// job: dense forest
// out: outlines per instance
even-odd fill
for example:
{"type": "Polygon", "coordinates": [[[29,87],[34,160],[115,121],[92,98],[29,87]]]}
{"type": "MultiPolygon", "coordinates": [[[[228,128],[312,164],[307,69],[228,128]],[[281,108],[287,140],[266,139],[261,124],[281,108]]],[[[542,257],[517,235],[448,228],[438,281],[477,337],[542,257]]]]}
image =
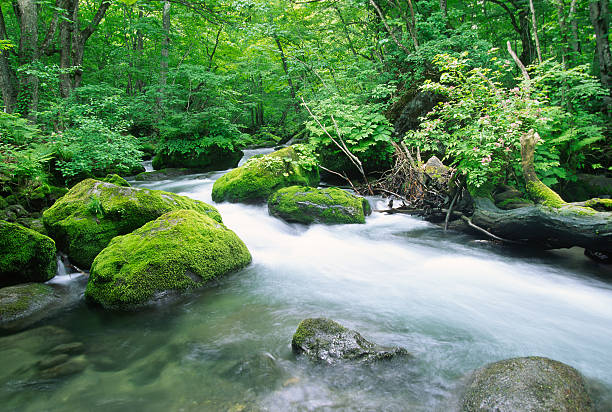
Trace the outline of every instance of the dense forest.
{"type": "Polygon", "coordinates": [[[230,411],[293,410],[612,411],[612,297],[609,274],[612,257],[612,66],[609,0],[0,0],[0,359],[0,405],[8,410],[217,410],[230,411]]]}
{"type": "Polygon", "coordinates": [[[539,136],[534,167],[543,182],[565,193],[580,173],[604,175],[611,174],[610,99],[612,80],[608,1],[520,0],[450,1],[227,1],[45,1],[21,0],[2,3],[0,18],[1,55],[0,66],[4,109],[1,117],[0,180],[2,195],[24,198],[27,204],[33,192],[49,192],[48,186],[63,186],[89,176],[104,176],[110,172],[134,175],[144,154],[159,154],[161,166],[176,165],[172,158],[195,157],[213,150],[225,152],[258,144],[277,144],[293,139],[310,143],[324,168],[350,175],[359,174],[332,140],[340,135],[349,151],[359,158],[366,173],[383,172],[393,166],[394,142],[423,157],[434,154],[457,169],[472,187],[510,183],[525,186],[520,170],[520,136],[532,130],[539,136]]]}

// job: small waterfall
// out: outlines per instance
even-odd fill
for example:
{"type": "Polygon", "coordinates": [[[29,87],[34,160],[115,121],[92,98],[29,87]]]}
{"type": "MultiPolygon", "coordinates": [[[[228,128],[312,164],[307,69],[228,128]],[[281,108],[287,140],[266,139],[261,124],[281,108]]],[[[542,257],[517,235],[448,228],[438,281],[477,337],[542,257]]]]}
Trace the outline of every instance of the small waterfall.
{"type": "Polygon", "coordinates": [[[58,255],[57,260],[57,272],[56,276],[58,276],[59,277],[68,275],[65,264],[64,265],[63,257],[62,255],[58,255]]]}

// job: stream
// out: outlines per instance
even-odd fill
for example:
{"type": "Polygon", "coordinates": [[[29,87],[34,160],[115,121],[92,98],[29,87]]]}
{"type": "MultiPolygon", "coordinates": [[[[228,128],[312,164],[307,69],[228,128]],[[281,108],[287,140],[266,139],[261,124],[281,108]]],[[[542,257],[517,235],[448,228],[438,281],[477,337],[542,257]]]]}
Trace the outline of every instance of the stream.
{"type": "MultiPolygon", "coordinates": [[[[0,338],[0,409],[22,411],[209,411],[454,411],[466,374],[490,362],[517,356],[539,355],[562,361],[580,370],[603,394],[612,392],[612,283],[611,268],[588,261],[578,249],[546,252],[510,249],[442,229],[413,216],[373,213],[364,225],[290,225],[268,215],[266,205],[216,204],[210,199],[213,182],[225,172],[211,172],[155,182],[130,182],[135,186],[166,190],[211,203],[219,209],[226,225],[238,234],[252,253],[253,263],[201,290],[167,299],[140,312],[114,314],[86,304],[82,299],[86,278],[78,274],[63,273],[50,282],[70,290],[75,299],[65,310],[37,325],[52,334],[70,334],[65,340],[84,343],[84,353],[79,356],[83,371],[66,377],[38,376],[32,366],[43,359],[45,343],[35,331],[0,338]],[[305,318],[324,316],[335,320],[379,344],[405,347],[415,359],[364,365],[322,366],[292,354],[290,342],[298,323],[305,318]]],[[[373,209],[385,208],[382,199],[370,198],[373,209]]],[[[247,156],[271,151],[247,151],[247,156]]]]}

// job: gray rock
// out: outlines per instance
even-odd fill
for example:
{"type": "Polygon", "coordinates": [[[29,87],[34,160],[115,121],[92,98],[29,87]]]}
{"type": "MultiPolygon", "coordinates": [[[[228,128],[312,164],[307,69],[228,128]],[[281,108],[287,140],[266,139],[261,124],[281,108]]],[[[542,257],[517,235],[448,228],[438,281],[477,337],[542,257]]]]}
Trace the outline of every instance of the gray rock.
{"type": "Polygon", "coordinates": [[[542,357],[525,357],[505,360],[490,364],[474,372],[461,402],[461,412],[481,411],[502,412],[517,412],[526,411],[533,412],[566,411],[586,412],[592,410],[592,402],[586,390],[582,376],[573,368],[563,363],[542,357]]]}
{"type": "Polygon", "coordinates": [[[72,342],[74,339],[71,333],[65,329],[54,326],[42,326],[4,337],[0,337],[0,352],[16,348],[33,354],[46,353],[51,349],[61,344],[72,342]]]}
{"type": "Polygon", "coordinates": [[[80,342],[70,342],[72,343],[61,344],[56,346],[49,351],[49,354],[79,354],[84,352],[84,344],[80,342]]]}
{"type": "Polygon", "coordinates": [[[333,364],[343,361],[349,361],[368,362],[389,359],[399,356],[411,356],[404,348],[394,347],[388,348],[377,345],[368,341],[357,332],[349,329],[332,320],[323,318],[309,319],[302,320],[293,336],[292,345],[294,352],[308,356],[311,360],[324,362],[328,364],[333,364]]]}
{"type": "MultiPolygon", "coordinates": [[[[52,367],[40,371],[40,377],[44,379],[55,379],[71,375],[82,372],[89,364],[83,356],[71,358],[66,361],[67,362],[60,363],[52,367]]],[[[68,356],[66,355],[58,355],[61,356],[68,356]]]]}
{"type": "Polygon", "coordinates": [[[278,385],[284,374],[276,359],[272,354],[265,352],[260,352],[243,359],[227,370],[224,374],[226,378],[239,381],[250,387],[257,389],[271,389],[278,385]]]}
{"type": "Polygon", "coordinates": [[[60,298],[55,292],[53,287],[45,284],[33,283],[29,283],[7,287],[0,289],[0,330],[11,330],[24,328],[46,317],[52,310],[56,303],[60,298]]]}
{"type": "Polygon", "coordinates": [[[36,365],[38,368],[42,370],[54,367],[63,363],[64,363],[70,359],[70,356],[66,354],[61,354],[53,356],[44,358],[37,362],[36,365]]]}

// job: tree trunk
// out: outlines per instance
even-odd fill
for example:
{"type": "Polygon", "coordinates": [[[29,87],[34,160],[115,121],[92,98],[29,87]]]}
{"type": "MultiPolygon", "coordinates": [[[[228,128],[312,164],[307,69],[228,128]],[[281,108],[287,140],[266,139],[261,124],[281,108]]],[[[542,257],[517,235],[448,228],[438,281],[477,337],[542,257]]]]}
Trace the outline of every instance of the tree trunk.
{"type": "Polygon", "coordinates": [[[589,4],[590,14],[590,18],[593,25],[596,37],[597,52],[600,68],[600,77],[603,87],[607,89],[609,93],[612,89],[612,59],[608,35],[609,29],[609,17],[608,0],[599,0],[589,4]]]}
{"type": "Polygon", "coordinates": [[[535,47],[531,37],[530,28],[531,24],[529,20],[528,14],[529,14],[526,10],[522,10],[519,12],[520,34],[521,40],[522,50],[521,54],[519,58],[526,67],[533,61],[534,51],[535,47]]]}
{"type": "MultiPolygon", "coordinates": [[[[17,4],[20,30],[21,31],[19,44],[18,61],[20,66],[34,63],[38,57],[38,7],[35,0],[17,0],[17,4]]],[[[20,90],[20,98],[24,100],[22,109],[30,120],[35,120],[38,103],[39,92],[38,94],[39,81],[37,77],[33,75],[26,75],[21,83],[20,90]]]]}
{"type": "Polygon", "coordinates": [[[284,71],[287,78],[287,82],[290,88],[290,94],[294,104],[296,112],[298,111],[299,107],[296,100],[296,93],[294,85],[291,77],[288,71],[288,66],[285,54],[281,44],[280,40],[277,35],[274,35],[274,39],[277,45],[278,49],[280,53],[281,60],[284,71]]]}
{"type": "Polygon", "coordinates": [[[578,34],[578,22],[576,16],[576,0],[572,0],[570,7],[570,11],[569,20],[571,23],[572,39],[571,46],[574,53],[579,54],[581,53],[581,46],[578,34]]]}
{"type": "Polygon", "coordinates": [[[161,52],[160,85],[161,94],[165,93],[165,87],[167,83],[168,65],[170,37],[170,17],[171,3],[166,0],[163,7],[162,22],[162,26],[164,33],[164,37],[162,43],[161,52]]]}
{"type": "Polygon", "coordinates": [[[536,141],[539,137],[532,129],[527,133],[522,135],[520,140],[521,142],[521,161],[524,179],[525,179],[527,193],[534,202],[553,207],[560,207],[565,203],[561,197],[554,191],[540,181],[536,174],[534,164],[535,149],[536,141]]]}
{"type": "Polygon", "coordinates": [[[538,34],[537,29],[537,24],[535,10],[533,3],[533,0],[529,0],[530,10],[531,12],[532,26],[534,34],[536,48],[539,65],[540,64],[542,63],[542,57],[538,34]]]}
{"type": "Polygon", "coordinates": [[[86,43],[101,22],[111,4],[110,0],[102,0],[102,1],[91,22],[82,30],[80,29],[79,10],[79,0],[66,0],[66,13],[60,25],[60,68],[65,69],[72,69],[72,73],[65,73],[60,75],[60,89],[62,96],[67,97],[74,89],[79,87],[82,80],[83,72],[82,67],[86,43]]]}
{"type": "MultiPolygon", "coordinates": [[[[14,110],[17,100],[18,84],[16,74],[9,61],[9,50],[0,51],[0,87],[2,87],[2,93],[4,108],[5,112],[10,113],[14,110]]],[[[0,39],[7,40],[8,38],[3,14],[0,7],[0,39]]]]}
{"type": "Polygon", "coordinates": [[[541,249],[567,248],[574,246],[578,246],[607,253],[612,252],[612,212],[596,212],[590,209],[569,205],[559,208],[552,208],[541,205],[520,208],[512,210],[502,210],[496,207],[489,198],[476,198],[475,203],[475,211],[470,220],[475,224],[502,238],[514,241],[518,241],[533,245],[541,249]]]}

